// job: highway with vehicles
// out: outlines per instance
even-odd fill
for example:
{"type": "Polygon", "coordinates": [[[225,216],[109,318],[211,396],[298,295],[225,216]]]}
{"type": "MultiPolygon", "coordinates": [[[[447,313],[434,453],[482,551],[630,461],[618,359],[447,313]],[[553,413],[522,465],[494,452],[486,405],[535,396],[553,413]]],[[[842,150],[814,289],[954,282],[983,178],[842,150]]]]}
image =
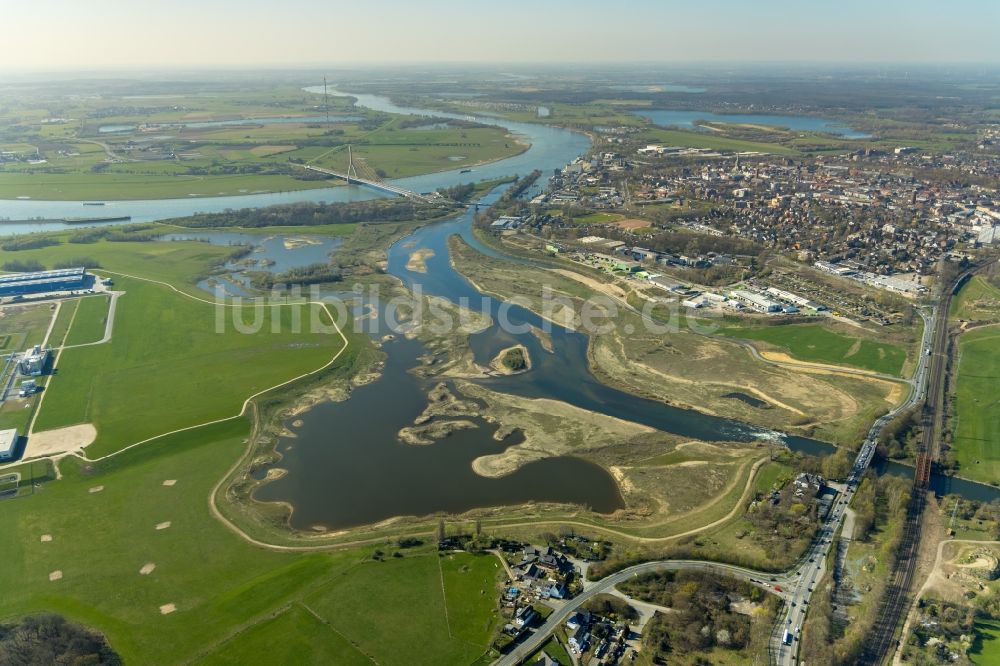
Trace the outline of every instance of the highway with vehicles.
{"type": "Polygon", "coordinates": [[[923,338],[910,394],[906,401],[874,422],[858,453],[843,492],[818,530],[816,537],[805,555],[804,560],[794,572],[795,582],[790,591],[790,600],[784,608],[784,614],[772,633],[770,649],[772,662],[784,666],[796,665],[801,627],[805,619],[812,593],[826,571],[827,561],[837,532],[840,528],[862,478],[873,458],[882,429],[899,414],[911,409],[920,404],[924,399],[931,357],[926,353],[939,327],[939,321],[946,321],[946,314],[942,317],[938,309],[929,313],[920,312],[924,322],[923,338]]]}

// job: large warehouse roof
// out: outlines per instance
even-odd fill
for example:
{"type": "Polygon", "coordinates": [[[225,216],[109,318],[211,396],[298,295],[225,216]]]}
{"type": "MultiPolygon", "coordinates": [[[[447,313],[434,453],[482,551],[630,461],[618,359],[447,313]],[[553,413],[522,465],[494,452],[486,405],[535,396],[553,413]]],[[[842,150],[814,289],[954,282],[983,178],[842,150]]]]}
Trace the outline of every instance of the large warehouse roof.
{"type": "Polygon", "coordinates": [[[85,271],[84,267],[22,273],[8,274],[0,275],[0,285],[9,285],[25,283],[33,283],[44,281],[76,277],[78,278],[82,277],[85,271]]]}

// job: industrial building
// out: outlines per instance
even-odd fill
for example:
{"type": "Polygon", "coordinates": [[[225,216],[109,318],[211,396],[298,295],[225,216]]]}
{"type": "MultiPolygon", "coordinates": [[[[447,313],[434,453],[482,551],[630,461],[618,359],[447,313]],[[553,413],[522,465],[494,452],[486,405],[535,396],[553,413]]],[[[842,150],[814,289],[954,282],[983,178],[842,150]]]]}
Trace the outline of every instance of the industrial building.
{"type": "Polygon", "coordinates": [[[10,460],[14,457],[18,441],[18,431],[15,429],[9,429],[5,430],[0,430],[0,461],[10,460]]]}
{"type": "Polygon", "coordinates": [[[84,267],[0,275],[0,296],[7,296],[70,290],[85,288],[88,276],[84,267]]]}
{"type": "Polygon", "coordinates": [[[754,309],[766,313],[775,313],[782,311],[782,304],[771,300],[760,294],[743,290],[735,290],[732,295],[736,299],[748,305],[754,309]]]}
{"type": "Polygon", "coordinates": [[[40,345],[36,345],[30,352],[26,353],[20,364],[21,374],[27,376],[39,376],[43,374],[49,357],[49,351],[42,349],[40,345]]]}

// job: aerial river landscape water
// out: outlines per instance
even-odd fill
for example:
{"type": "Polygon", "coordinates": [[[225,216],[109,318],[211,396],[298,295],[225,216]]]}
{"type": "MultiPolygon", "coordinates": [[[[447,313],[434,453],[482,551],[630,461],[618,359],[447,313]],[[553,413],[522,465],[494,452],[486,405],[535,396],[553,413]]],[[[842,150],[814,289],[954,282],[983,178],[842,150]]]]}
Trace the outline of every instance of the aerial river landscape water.
{"type": "MultiPolygon", "coordinates": [[[[426,408],[429,383],[410,372],[424,352],[422,343],[399,336],[384,345],[387,358],[380,379],[355,389],[348,401],[320,403],[285,425],[295,435],[282,438],[277,447],[283,458],[274,465],[287,471],[283,476],[260,487],[255,496],[262,500],[284,501],[293,506],[293,527],[337,529],[373,523],[394,517],[539,501],[577,503],[605,513],[623,505],[616,483],[603,468],[575,457],[555,457],[530,463],[502,478],[485,478],[472,471],[471,462],[478,457],[498,453],[520,441],[518,432],[499,442],[492,436],[497,427],[478,419],[478,428],[460,431],[429,446],[402,444],[396,436],[426,408]]],[[[527,347],[534,366],[525,374],[476,380],[492,390],[532,398],[549,398],[682,436],[709,441],[779,440],[794,450],[825,456],[834,447],[819,441],[767,431],[743,423],[640,398],[600,383],[592,376],[587,363],[587,336],[551,324],[552,352],[548,352],[531,332],[513,333],[495,324],[469,339],[477,361],[485,366],[500,349],[519,343],[527,347]]],[[[453,219],[421,227],[389,248],[388,272],[409,287],[459,303],[465,299],[497,320],[502,307],[509,323],[542,327],[547,325],[534,312],[487,297],[451,267],[447,239],[457,233],[479,251],[498,257],[472,235],[472,210],[453,219]],[[405,266],[414,247],[432,250],[424,272],[413,272],[405,266]]],[[[586,136],[563,129],[490,117],[475,120],[505,127],[532,145],[530,149],[514,157],[478,167],[470,174],[454,170],[393,181],[398,185],[421,193],[470,181],[542,170],[543,178],[585,152],[590,144],[586,136]]],[[[152,221],[204,212],[305,201],[348,201],[375,198],[379,193],[350,186],[291,192],[193,199],[108,202],[108,213],[131,216],[133,222],[152,221]]],[[[83,202],[0,201],[0,219],[79,217],[83,202]]],[[[308,251],[265,240],[264,255],[280,269],[311,263],[334,248],[336,241],[318,238],[308,251]]],[[[937,476],[933,484],[938,492],[956,492],[978,499],[992,499],[1000,495],[993,487],[937,476]]],[[[458,115],[397,106],[384,97],[354,94],[360,105],[377,111],[468,119],[458,115]]],[[[222,243],[247,241],[261,246],[261,238],[225,232],[196,232],[207,241],[222,243]]],[[[21,233],[59,228],[55,225],[5,224],[3,233],[21,233]]],[[[889,463],[885,470],[912,476],[911,468],[889,463]]],[[[501,193],[496,190],[481,201],[489,204],[501,193]]]]}

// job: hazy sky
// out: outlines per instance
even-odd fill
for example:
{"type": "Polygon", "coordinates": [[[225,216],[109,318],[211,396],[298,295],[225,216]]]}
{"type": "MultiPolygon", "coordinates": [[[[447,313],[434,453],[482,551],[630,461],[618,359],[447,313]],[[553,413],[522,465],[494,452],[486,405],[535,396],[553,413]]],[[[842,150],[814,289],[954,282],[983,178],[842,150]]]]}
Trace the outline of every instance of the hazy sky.
{"type": "Polygon", "coordinates": [[[355,0],[0,0],[0,70],[73,69],[89,67],[319,65],[331,66],[369,62],[516,62],[757,61],[1000,62],[1000,3],[996,0],[647,0],[355,0]]]}

